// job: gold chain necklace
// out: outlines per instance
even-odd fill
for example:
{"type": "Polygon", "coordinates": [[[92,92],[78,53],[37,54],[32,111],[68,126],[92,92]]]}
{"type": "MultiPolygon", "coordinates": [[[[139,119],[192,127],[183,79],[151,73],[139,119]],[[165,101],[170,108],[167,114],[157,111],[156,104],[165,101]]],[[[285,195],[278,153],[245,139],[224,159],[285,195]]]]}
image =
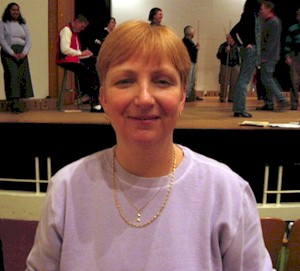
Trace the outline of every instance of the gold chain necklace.
{"type": "Polygon", "coordinates": [[[146,203],[142,208],[138,209],[130,203],[125,194],[124,195],[130,204],[137,212],[137,218],[136,220],[139,224],[134,223],[127,219],[120,205],[120,203],[118,199],[116,188],[116,172],[115,167],[116,153],[116,149],[115,147],[113,151],[112,172],[112,183],[114,198],[115,203],[118,211],[123,220],[130,226],[137,228],[142,228],[147,226],[157,219],[164,209],[166,205],[170,195],[174,182],[175,178],[175,174],[176,164],[177,163],[176,158],[175,146],[173,144],[173,158],[172,169],[170,175],[171,177],[167,192],[163,202],[160,208],[157,212],[148,222],[144,223],[140,223],[141,221],[141,210],[145,208],[152,200],[160,190],[151,197],[151,200],[146,203]]]}
{"type": "MultiPolygon", "coordinates": [[[[120,181],[119,180],[119,185],[121,190],[123,191],[123,195],[124,195],[128,203],[135,209],[137,214],[136,218],[136,222],[141,222],[141,211],[156,197],[159,193],[163,186],[164,185],[160,186],[160,187],[152,196],[142,207],[138,208],[134,205],[126,194],[120,181]]],[[[117,174],[115,174],[117,178],[118,178],[117,174]]]]}

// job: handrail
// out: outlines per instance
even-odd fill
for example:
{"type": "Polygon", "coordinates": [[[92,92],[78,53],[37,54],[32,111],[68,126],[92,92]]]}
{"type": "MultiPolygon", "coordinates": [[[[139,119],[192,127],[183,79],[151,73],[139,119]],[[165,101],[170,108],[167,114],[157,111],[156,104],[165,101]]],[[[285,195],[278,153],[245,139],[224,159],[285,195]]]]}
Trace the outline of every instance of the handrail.
{"type": "Polygon", "coordinates": [[[262,203],[263,205],[268,204],[267,199],[268,194],[276,194],[276,204],[279,205],[281,204],[281,194],[296,194],[300,193],[300,190],[282,190],[282,182],[283,170],[283,166],[281,165],[279,166],[278,171],[277,186],[277,190],[270,190],[268,189],[269,179],[269,165],[266,165],[265,167],[263,193],[262,203]]]}

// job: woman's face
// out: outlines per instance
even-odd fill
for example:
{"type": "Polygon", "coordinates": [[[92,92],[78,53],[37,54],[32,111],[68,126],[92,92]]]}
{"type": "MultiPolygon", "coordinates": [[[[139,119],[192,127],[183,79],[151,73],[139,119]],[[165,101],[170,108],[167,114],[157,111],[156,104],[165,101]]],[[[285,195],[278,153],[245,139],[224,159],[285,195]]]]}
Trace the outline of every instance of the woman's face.
{"type": "Polygon", "coordinates": [[[182,85],[179,73],[171,63],[167,61],[163,61],[159,64],[154,58],[146,63],[145,60],[138,55],[121,64],[114,66],[109,69],[104,83],[100,91],[101,98],[101,102],[110,121],[116,132],[117,140],[129,143],[148,142],[160,141],[168,137],[172,138],[173,131],[177,121],[184,107],[185,95],[184,85],[182,85]]]}
{"type": "Polygon", "coordinates": [[[157,12],[153,17],[153,22],[157,24],[160,24],[162,22],[163,16],[163,12],[161,11],[157,11],[157,12]]]}
{"type": "Polygon", "coordinates": [[[113,19],[111,19],[108,24],[108,29],[110,29],[112,31],[114,28],[116,24],[116,21],[113,19]]]}
{"type": "Polygon", "coordinates": [[[10,10],[11,16],[12,21],[17,21],[20,15],[20,11],[19,6],[15,5],[13,5],[10,10]]]}

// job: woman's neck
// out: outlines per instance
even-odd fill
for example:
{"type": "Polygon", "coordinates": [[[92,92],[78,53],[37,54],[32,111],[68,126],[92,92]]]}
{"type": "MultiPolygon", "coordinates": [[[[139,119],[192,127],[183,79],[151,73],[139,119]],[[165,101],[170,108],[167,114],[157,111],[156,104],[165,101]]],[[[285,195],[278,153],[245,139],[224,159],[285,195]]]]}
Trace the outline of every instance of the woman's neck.
{"type": "Polygon", "coordinates": [[[176,161],[176,168],[182,160],[183,156],[183,152],[179,147],[172,143],[170,143],[164,147],[161,145],[157,147],[153,146],[146,146],[130,148],[121,144],[117,144],[116,149],[116,158],[123,168],[134,175],[146,177],[158,177],[166,175],[170,173],[174,160],[174,154],[176,161]]]}

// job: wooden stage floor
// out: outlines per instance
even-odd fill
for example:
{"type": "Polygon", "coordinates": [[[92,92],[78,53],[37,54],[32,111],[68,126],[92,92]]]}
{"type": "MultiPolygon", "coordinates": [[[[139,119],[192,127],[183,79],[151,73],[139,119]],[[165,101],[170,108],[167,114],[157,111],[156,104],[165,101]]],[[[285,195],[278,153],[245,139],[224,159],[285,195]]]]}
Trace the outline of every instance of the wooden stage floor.
{"type": "MultiPolygon", "coordinates": [[[[258,101],[256,97],[247,97],[247,111],[251,113],[254,117],[250,118],[237,118],[233,117],[232,107],[232,103],[220,103],[217,97],[204,97],[204,100],[190,103],[186,103],[184,112],[177,125],[177,128],[182,129],[267,129],[281,129],[283,128],[265,127],[241,126],[240,123],[244,121],[251,121],[275,123],[283,123],[300,122],[300,109],[294,111],[290,110],[269,112],[263,111],[257,111],[255,107],[263,105],[263,101],[258,101]]],[[[104,113],[90,113],[88,107],[81,112],[63,112],[56,110],[28,110],[21,114],[13,114],[10,112],[0,112],[0,123],[42,123],[65,124],[107,124],[104,113]]]]}

